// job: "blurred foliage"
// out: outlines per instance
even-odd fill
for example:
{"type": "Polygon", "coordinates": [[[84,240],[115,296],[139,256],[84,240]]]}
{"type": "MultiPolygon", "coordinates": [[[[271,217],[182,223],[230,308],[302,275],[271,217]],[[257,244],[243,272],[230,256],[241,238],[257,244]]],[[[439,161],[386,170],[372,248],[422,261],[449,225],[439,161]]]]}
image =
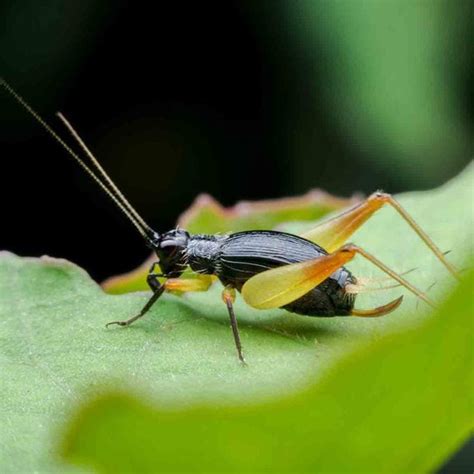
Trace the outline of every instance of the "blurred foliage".
{"type": "Polygon", "coordinates": [[[294,161],[289,179],[295,190],[323,183],[329,189],[339,193],[348,187],[370,191],[379,186],[389,190],[435,186],[459,171],[473,156],[472,65],[473,44],[470,22],[471,3],[465,0],[424,2],[420,1],[374,0],[352,1],[305,0],[300,2],[289,1],[277,2],[281,9],[278,14],[258,4],[250,8],[254,28],[265,51],[272,60],[274,87],[269,103],[271,118],[277,137],[273,139],[275,155],[294,161]]]}
{"type": "MultiPolygon", "coordinates": [[[[280,311],[255,311],[237,300],[236,308],[249,367],[243,369],[238,363],[218,285],[203,294],[165,295],[145,319],[126,329],[104,329],[105,322],[130,317],[147,300],[148,294],[106,295],[81,269],[63,260],[20,258],[5,252],[0,257],[0,318],[2,325],[0,368],[2,375],[2,466],[5,472],[66,470],[51,453],[57,452],[56,443],[62,438],[62,453],[74,463],[98,467],[103,471],[188,469],[193,461],[193,470],[260,469],[278,462],[278,471],[314,465],[373,467],[377,470],[434,469],[464,440],[471,422],[472,408],[465,399],[472,391],[472,333],[472,296],[470,279],[435,313],[408,295],[399,311],[383,318],[307,318],[280,311]],[[61,431],[75,409],[91,397],[100,397],[74,416],[65,440],[61,431]],[[130,401],[130,395],[117,395],[117,390],[145,396],[146,403],[130,401]]],[[[440,301],[455,286],[452,278],[393,210],[385,209],[358,232],[353,239],[400,272],[417,266],[409,279],[420,288],[429,289],[431,297],[440,301]]],[[[439,190],[398,196],[399,200],[443,249],[451,249],[449,260],[464,269],[466,255],[472,248],[472,209],[466,204],[472,197],[473,167],[439,190]]],[[[397,288],[358,296],[358,307],[366,308],[385,303],[403,290],[397,288]]],[[[357,276],[375,277],[381,275],[366,262],[357,260],[349,266],[357,276]]]]}
{"type": "MultiPolygon", "coordinates": [[[[461,1],[347,1],[309,1],[287,3],[290,29],[300,41],[299,49],[306,59],[309,87],[305,92],[309,109],[324,106],[328,118],[351,144],[353,152],[358,153],[362,162],[376,173],[389,173],[400,176],[408,186],[422,186],[442,180],[472,158],[473,142],[472,122],[466,120],[472,111],[465,99],[465,85],[470,73],[470,58],[473,52],[469,13],[472,8],[471,2],[461,1]],[[323,100],[315,94],[323,94],[323,100]]],[[[306,110],[306,118],[311,128],[311,113],[306,110]]]]}

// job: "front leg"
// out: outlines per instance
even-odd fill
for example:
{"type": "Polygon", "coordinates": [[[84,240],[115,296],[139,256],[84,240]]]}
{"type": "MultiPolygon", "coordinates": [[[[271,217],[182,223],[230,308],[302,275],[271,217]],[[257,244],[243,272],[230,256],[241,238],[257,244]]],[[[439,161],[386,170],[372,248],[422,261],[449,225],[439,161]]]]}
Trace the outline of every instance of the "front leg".
{"type": "Polygon", "coordinates": [[[139,314],[125,321],[114,321],[106,324],[106,328],[110,325],[116,324],[120,326],[128,326],[146,314],[150,310],[153,305],[165,291],[176,291],[180,292],[197,291],[206,291],[212,283],[212,278],[208,275],[201,275],[197,278],[190,279],[170,278],[161,283],[159,277],[166,277],[166,275],[155,273],[154,272],[157,262],[155,262],[151,267],[146,281],[154,293],[142,309],[139,314]]]}
{"type": "Polygon", "coordinates": [[[147,278],[147,282],[154,293],[139,313],[135,316],[127,320],[121,321],[113,321],[106,324],[106,327],[116,324],[120,326],[128,326],[138,319],[145,315],[164,292],[166,288],[166,281],[162,284],[158,278],[163,275],[159,274],[155,274],[154,270],[158,262],[154,262],[149,271],[147,278]]]}

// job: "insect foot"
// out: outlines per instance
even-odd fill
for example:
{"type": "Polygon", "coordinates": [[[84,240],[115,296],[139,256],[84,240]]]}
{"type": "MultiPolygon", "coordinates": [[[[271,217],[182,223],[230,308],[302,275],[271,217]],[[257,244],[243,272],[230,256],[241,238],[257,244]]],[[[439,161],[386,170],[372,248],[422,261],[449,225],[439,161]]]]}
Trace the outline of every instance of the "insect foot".
{"type": "Polygon", "coordinates": [[[116,324],[120,326],[128,326],[130,324],[129,321],[113,321],[108,323],[104,326],[107,328],[112,325],[116,324]]]}

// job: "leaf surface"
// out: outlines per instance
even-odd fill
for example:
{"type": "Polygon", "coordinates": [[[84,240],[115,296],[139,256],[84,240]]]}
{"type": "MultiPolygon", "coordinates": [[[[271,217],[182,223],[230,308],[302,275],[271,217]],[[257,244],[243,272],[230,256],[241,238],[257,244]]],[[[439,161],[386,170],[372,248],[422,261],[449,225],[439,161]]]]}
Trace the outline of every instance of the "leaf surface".
{"type": "MultiPolygon", "coordinates": [[[[0,255],[0,370],[2,374],[1,466],[4,472],[64,472],[65,468],[55,453],[67,419],[88,397],[96,398],[105,391],[132,393],[147,400],[145,404],[113,394],[86,407],[71,426],[64,450],[71,460],[108,471],[135,466],[148,470],[165,471],[177,466],[188,470],[191,457],[200,455],[199,470],[264,468],[273,456],[283,470],[316,462],[329,467],[330,458],[315,455],[326,450],[334,462],[371,465],[384,470],[396,470],[407,462],[432,470],[461,442],[471,417],[465,406],[471,374],[465,361],[470,313],[469,291],[460,292],[437,315],[408,295],[398,311],[377,320],[353,318],[310,318],[293,315],[281,310],[255,311],[238,300],[236,309],[249,368],[239,367],[218,283],[207,294],[165,295],[148,316],[129,328],[104,329],[106,322],[135,315],[150,294],[106,295],[81,268],[63,260],[20,258],[5,252],[0,255]],[[431,393],[424,411],[416,379],[426,371],[424,381],[431,393]],[[337,452],[343,438],[351,436],[353,459],[346,451],[337,452]],[[412,423],[418,410],[420,422],[402,431],[396,420],[412,423]],[[381,378],[375,385],[362,375],[366,372],[381,378]],[[309,397],[318,397],[313,411],[307,412],[309,397]],[[279,449],[289,455],[286,464],[275,454],[279,449]],[[430,337],[418,344],[428,328],[430,337]],[[342,364],[339,360],[345,354],[353,354],[342,364]],[[380,465],[382,451],[388,465],[380,465]],[[420,441],[429,434],[429,445],[420,441]],[[345,417],[353,411],[350,425],[345,417]],[[295,450],[300,441],[305,450],[295,450]],[[104,417],[98,415],[96,408],[102,409],[104,417]],[[412,364],[419,372],[410,372],[412,364]]],[[[451,250],[450,261],[463,268],[472,244],[472,190],[473,168],[438,190],[397,196],[443,250],[451,250]]],[[[409,279],[440,302],[456,285],[451,277],[393,211],[384,210],[355,235],[353,240],[399,271],[417,267],[409,279]]],[[[404,292],[398,288],[359,296],[358,307],[370,307],[382,304],[404,292]]],[[[360,260],[349,266],[357,276],[379,277],[381,273],[360,260]]]]}
{"type": "Polygon", "coordinates": [[[473,272],[434,315],[412,331],[388,335],[369,346],[350,353],[335,365],[328,377],[295,395],[262,404],[251,404],[238,407],[217,407],[209,405],[175,411],[151,408],[144,403],[118,393],[108,394],[93,401],[80,411],[72,424],[63,447],[65,457],[79,464],[83,463],[104,472],[418,472],[432,471],[471,433],[472,421],[472,313],[465,310],[465,303],[472,303],[473,272]]]}

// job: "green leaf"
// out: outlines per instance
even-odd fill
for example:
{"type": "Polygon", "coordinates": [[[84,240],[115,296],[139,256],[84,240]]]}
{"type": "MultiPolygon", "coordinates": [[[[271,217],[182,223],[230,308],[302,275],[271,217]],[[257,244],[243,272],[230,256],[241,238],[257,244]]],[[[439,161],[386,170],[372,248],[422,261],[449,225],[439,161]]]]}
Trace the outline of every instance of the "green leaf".
{"type": "MultiPolygon", "coordinates": [[[[129,328],[104,329],[104,323],[134,315],[150,294],[107,295],[77,266],[61,260],[21,258],[5,252],[0,257],[0,368],[2,375],[1,465],[4,472],[65,471],[65,467],[56,456],[56,445],[66,421],[85,398],[96,397],[105,390],[136,393],[159,407],[173,407],[179,411],[156,410],[111,394],[109,404],[94,402],[71,426],[62,450],[75,462],[99,466],[104,470],[124,470],[132,465],[155,471],[180,467],[187,470],[190,456],[198,456],[200,470],[261,468],[272,457],[281,464],[268,469],[281,470],[306,466],[310,462],[336,466],[353,461],[355,466],[379,468],[383,452],[384,470],[400,468],[403,462],[433,468],[461,442],[471,415],[465,405],[472,370],[464,362],[465,339],[470,336],[468,291],[458,295],[437,315],[408,295],[399,311],[380,319],[300,317],[281,310],[256,312],[239,301],[236,306],[248,368],[239,366],[218,284],[205,294],[165,295],[148,316],[129,328]],[[353,448],[336,451],[349,436],[353,448]],[[307,402],[312,396],[323,397],[308,410],[307,402]],[[374,382],[364,378],[365,371],[378,374],[374,382]],[[298,395],[288,396],[309,384],[316,384],[298,395]],[[352,354],[341,366],[338,361],[343,354],[352,354]],[[425,388],[418,385],[411,366],[418,374],[425,388]],[[198,405],[202,407],[183,412],[181,407],[198,405]],[[424,342],[414,343],[426,333],[432,334],[424,342]],[[344,422],[346,414],[353,413],[350,425],[344,422]],[[94,438],[87,440],[87,430],[94,430],[94,438]],[[427,398],[424,411],[419,393],[427,398]],[[106,420],[94,410],[101,406],[106,420]],[[110,444],[103,447],[104,431],[110,444]],[[91,442],[97,443],[93,460],[91,442]],[[226,444],[235,431],[234,443],[226,444]],[[228,457],[225,465],[220,464],[224,455],[228,457]],[[94,413],[95,422],[85,416],[94,413]],[[398,424],[406,422],[404,433],[398,424]],[[397,353],[403,354],[399,366],[397,353]],[[294,413],[294,422],[286,415],[294,413]],[[430,448],[421,441],[427,438],[430,448]],[[415,452],[419,459],[409,458],[415,452]]],[[[462,267],[472,242],[472,168],[440,190],[399,196],[404,205],[457,265],[462,267]]],[[[429,296],[440,301],[454,286],[452,278],[394,212],[386,208],[353,238],[397,271],[418,267],[409,280],[425,290],[435,282],[429,296]]],[[[382,304],[402,292],[399,288],[360,296],[359,308],[382,304]]],[[[350,267],[356,275],[381,276],[376,270],[359,260],[350,267]]]]}
{"type": "Polygon", "coordinates": [[[473,272],[434,315],[414,330],[384,337],[370,346],[351,353],[340,361],[326,379],[297,394],[275,401],[231,407],[202,406],[175,411],[153,408],[135,399],[115,393],[103,396],[84,407],[74,419],[63,446],[64,457],[74,462],[91,466],[103,472],[424,472],[432,470],[468,436],[472,427],[472,315],[464,305],[472,304],[473,272]]]}

